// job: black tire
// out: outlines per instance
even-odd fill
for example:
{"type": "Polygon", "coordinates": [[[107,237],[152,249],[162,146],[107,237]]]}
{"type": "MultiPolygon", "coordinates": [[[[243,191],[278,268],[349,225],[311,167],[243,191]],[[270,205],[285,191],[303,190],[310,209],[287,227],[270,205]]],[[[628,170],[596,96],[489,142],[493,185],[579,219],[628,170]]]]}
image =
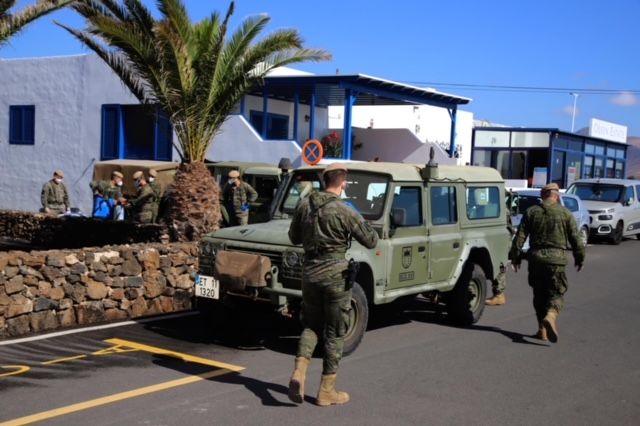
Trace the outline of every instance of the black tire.
{"type": "Polygon", "coordinates": [[[635,235],[636,239],[640,240],[640,233],[639,233],[635,235]]]}
{"type": "Polygon", "coordinates": [[[621,243],[623,236],[623,222],[619,221],[616,226],[612,233],[612,235],[610,238],[609,243],[613,245],[618,245],[621,243]]]}
{"type": "Polygon", "coordinates": [[[579,233],[582,240],[583,245],[586,247],[588,243],[589,237],[589,228],[585,226],[581,228],[579,233]]]}
{"type": "Polygon", "coordinates": [[[343,355],[348,356],[356,350],[363,338],[367,328],[369,313],[369,307],[365,292],[358,283],[354,283],[352,290],[351,309],[351,319],[349,328],[345,335],[344,342],[343,355]]]}
{"type": "Polygon", "coordinates": [[[485,305],[485,300],[487,292],[486,287],[486,277],[483,269],[478,265],[470,261],[465,264],[464,269],[455,286],[446,296],[446,308],[450,321],[456,325],[463,326],[469,326],[477,322],[480,318],[483,312],[485,305]]]}

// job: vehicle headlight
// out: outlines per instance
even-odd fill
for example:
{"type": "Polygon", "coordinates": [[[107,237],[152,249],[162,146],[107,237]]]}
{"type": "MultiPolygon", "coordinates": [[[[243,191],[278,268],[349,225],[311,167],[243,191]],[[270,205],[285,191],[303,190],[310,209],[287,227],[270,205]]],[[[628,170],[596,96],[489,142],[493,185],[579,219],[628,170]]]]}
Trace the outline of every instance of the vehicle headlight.
{"type": "Polygon", "coordinates": [[[291,268],[297,267],[301,265],[302,263],[302,256],[300,256],[297,252],[290,251],[286,252],[285,252],[283,257],[284,265],[291,268]]]}
{"type": "Polygon", "coordinates": [[[605,213],[611,214],[615,212],[615,208],[610,208],[606,210],[605,209],[605,213]]]}
{"type": "Polygon", "coordinates": [[[209,256],[215,256],[217,253],[222,247],[222,245],[220,244],[215,243],[211,242],[203,241],[201,245],[201,250],[204,255],[209,256]]]}

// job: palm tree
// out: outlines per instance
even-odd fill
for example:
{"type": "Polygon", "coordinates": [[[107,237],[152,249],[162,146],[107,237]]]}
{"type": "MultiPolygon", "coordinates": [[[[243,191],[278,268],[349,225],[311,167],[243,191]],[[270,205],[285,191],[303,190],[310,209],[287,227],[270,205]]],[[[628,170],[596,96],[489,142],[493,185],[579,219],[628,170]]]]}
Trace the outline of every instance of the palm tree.
{"type": "Polygon", "coordinates": [[[304,48],[301,37],[296,30],[279,30],[258,39],[270,19],[267,15],[246,18],[232,34],[228,34],[229,21],[234,11],[234,1],[231,2],[224,17],[215,12],[200,22],[192,23],[182,0],[156,0],[160,16],[156,19],[140,0],[77,0],[72,7],[88,21],[86,30],[78,30],[59,24],[101,57],[141,102],[158,106],[170,117],[178,142],[175,146],[182,160],[173,184],[167,193],[169,199],[166,220],[180,239],[193,239],[216,228],[220,219],[217,184],[213,180],[203,162],[208,148],[224,122],[244,95],[266,75],[273,68],[295,63],[330,59],[330,54],[323,50],[304,48]]]}
{"type": "Polygon", "coordinates": [[[50,0],[38,1],[35,5],[29,6],[17,13],[12,14],[8,11],[15,6],[17,0],[0,0],[0,48],[7,42],[10,37],[22,30],[25,26],[38,18],[63,7],[70,3],[72,0],[50,0]]]}

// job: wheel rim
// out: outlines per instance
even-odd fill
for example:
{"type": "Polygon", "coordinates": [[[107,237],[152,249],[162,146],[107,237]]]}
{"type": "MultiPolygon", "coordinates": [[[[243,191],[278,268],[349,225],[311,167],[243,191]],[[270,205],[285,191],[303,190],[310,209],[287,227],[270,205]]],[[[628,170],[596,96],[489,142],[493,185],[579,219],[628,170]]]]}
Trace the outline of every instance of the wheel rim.
{"type": "Polygon", "coordinates": [[[469,307],[472,312],[476,312],[478,309],[481,302],[481,294],[480,285],[477,280],[471,280],[468,289],[469,307]]]}
{"type": "Polygon", "coordinates": [[[345,340],[349,339],[353,334],[356,327],[357,321],[359,317],[359,307],[354,298],[351,298],[351,309],[349,313],[349,327],[344,337],[345,340]]]}

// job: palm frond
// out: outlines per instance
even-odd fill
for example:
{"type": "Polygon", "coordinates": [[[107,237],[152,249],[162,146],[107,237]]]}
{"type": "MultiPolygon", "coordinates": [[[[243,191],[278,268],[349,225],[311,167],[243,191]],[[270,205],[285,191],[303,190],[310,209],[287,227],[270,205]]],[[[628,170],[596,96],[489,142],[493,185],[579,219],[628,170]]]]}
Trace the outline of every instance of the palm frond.
{"type": "Polygon", "coordinates": [[[29,6],[14,14],[9,14],[8,11],[15,3],[15,1],[9,0],[3,0],[0,4],[0,46],[7,42],[10,37],[15,35],[23,29],[30,23],[39,18],[66,6],[72,2],[72,0],[45,0],[37,2],[35,5],[29,6]]]}

